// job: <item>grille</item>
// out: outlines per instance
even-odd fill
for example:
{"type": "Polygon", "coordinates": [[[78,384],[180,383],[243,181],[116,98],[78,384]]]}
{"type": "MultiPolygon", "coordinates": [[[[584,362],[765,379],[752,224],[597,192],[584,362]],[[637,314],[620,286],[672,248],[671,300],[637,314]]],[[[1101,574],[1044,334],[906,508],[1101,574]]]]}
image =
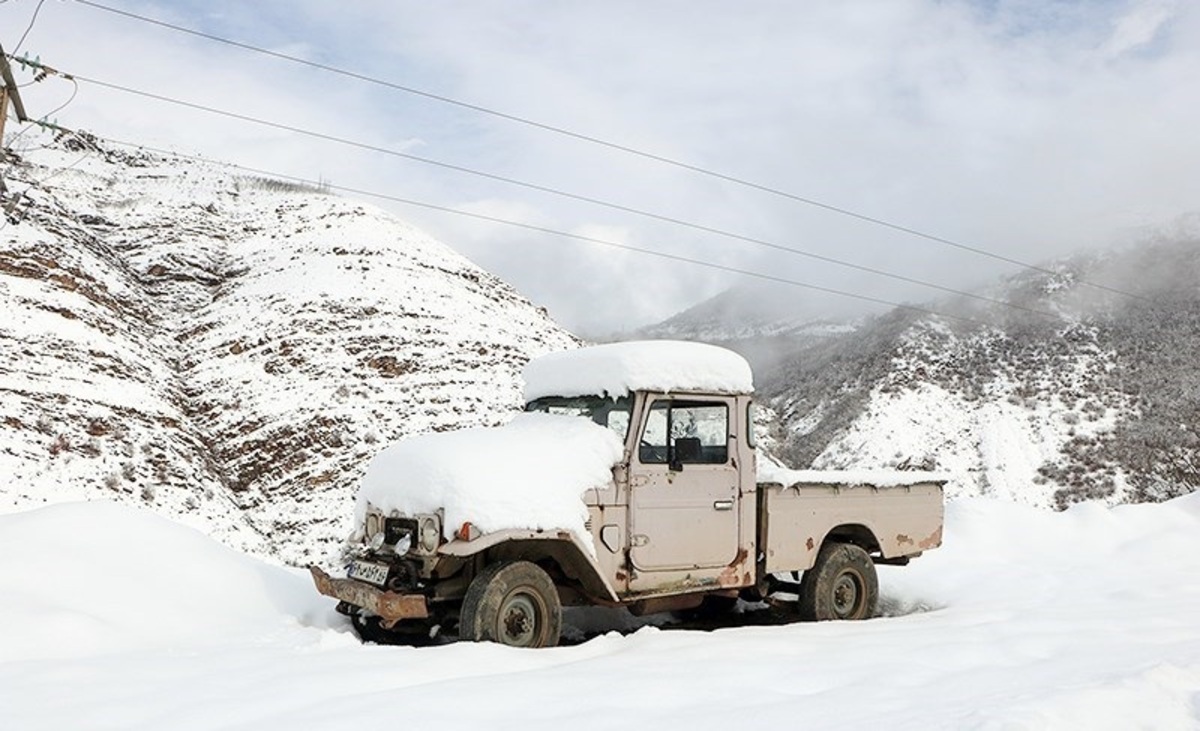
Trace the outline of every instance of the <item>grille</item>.
{"type": "Polygon", "coordinates": [[[417,520],[409,518],[387,518],[384,522],[384,543],[393,547],[407,534],[410,538],[414,546],[417,539],[417,520]]]}

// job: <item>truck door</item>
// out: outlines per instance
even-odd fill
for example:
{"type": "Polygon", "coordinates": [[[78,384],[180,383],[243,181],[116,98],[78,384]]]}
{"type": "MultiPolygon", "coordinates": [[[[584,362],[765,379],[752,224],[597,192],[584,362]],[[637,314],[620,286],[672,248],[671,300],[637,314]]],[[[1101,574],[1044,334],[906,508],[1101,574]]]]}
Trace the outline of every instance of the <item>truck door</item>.
{"type": "Polygon", "coordinates": [[[642,431],[630,471],[630,561],[634,570],[629,587],[634,591],[651,591],[659,585],[717,577],[721,570],[735,561],[739,546],[739,477],[732,456],[730,423],[734,399],[660,396],[648,397],[643,405],[642,431]],[[667,576],[668,572],[683,573],[679,576],[667,576]]]}

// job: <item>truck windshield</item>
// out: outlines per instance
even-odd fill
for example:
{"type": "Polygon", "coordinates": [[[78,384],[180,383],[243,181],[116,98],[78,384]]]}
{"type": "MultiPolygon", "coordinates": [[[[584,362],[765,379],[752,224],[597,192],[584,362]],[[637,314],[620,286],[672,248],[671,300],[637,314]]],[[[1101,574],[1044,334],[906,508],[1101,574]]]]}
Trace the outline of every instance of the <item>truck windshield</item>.
{"type": "Polygon", "coordinates": [[[600,425],[611,429],[624,441],[630,421],[631,398],[627,396],[616,399],[612,399],[596,396],[583,397],[546,397],[527,403],[525,410],[529,412],[540,412],[561,415],[585,417],[600,425]]]}

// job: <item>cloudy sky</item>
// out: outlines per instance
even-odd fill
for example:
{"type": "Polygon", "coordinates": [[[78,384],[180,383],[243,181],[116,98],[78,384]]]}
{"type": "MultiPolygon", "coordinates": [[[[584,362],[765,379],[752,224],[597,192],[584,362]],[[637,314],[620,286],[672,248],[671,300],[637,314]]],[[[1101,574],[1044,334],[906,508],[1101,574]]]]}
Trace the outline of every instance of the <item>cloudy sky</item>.
{"type": "MultiPolygon", "coordinates": [[[[1168,0],[995,0],[757,1],[660,0],[457,2],[271,0],[186,2],[93,1],[103,5],[289,54],[625,146],[1028,262],[1174,229],[1200,208],[1200,3],[1168,0]]],[[[45,0],[21,49],[61,71],[415,155],[691,223],[692,227],[155,101],[81,80],[76,98],[53,116],[65,127],[471,212],[699,261],[896,301],[926,301],[940,292],[780,251],[798,249],[956,288],[973,288],[1013,266],[755,189],[516,122],[190,36],[71,0],[45,0]],[[773,249],[695,228],[716,229],[776,245],[773,249]]],[[[591,335],[656,321],[748,278],[725,271],[436,211],[380,202],[509,281],[571,328],[591,335]]],[[[12,52],[39,4],[38,0],[8,0],[0,5],[0,43],[12,52]]],[[[30,114],[40,117],[69,99],[71,84],[54,78],[22,89],[30,114]]]]}

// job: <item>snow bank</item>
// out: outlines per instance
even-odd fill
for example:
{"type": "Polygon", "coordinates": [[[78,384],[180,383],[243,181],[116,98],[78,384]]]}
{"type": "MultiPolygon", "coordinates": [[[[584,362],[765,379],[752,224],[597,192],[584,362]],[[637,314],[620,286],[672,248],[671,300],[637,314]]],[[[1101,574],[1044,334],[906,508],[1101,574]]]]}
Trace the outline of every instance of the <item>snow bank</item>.
{"type": "Polygon", "coordinates": [[[582,418],[538,413],[519,414],[509,425],[416,436],[387,447],[373,459],[359,489],[356,511],[357,525],[362,523],[368,502],[386,513],[395,510],[409,515],[445,509],[443,529],[448,539],[467,520],[486,532],[508,529],[553,530],[566,529],[576,534],[588,548],[593,544],[584,526],[588,514],[581,497],[587,489],[605,485],[612,480],[611,468],[622,459],[623,445],[613,431],[582,418]]]}
{"type": "Polygon", "coordinates": [[[677,391],[704,391],[722,393],[749,393],[753,391],[752,371],[746,360],[730,350],[702,343],[677,341],[636,341],[601,345],[545,355],[531,361],[524,370],[526,402],[548,396],[577,396],[592,395],[616,397],[634,390],[677,391]]]}
{"type": "MultiPolygon", "coordinates": [[[[303,576],[238,556],[187,529],[136,511],[95,504],[63,506],[0,518],[0,727],[25,731],[60,729],[274,729],[333,730],[378,725],[382,709],[451,709],[449,728],[595,729],[659,727],[722,731],[753,725],[819,729],[1200,729],[1200,540],[1200,493],[1158,505],[1078,506],[1060,514],[990,499],[955,500],[947,506],[945,544],[905,567],[880,567],[881,592],[889,615],[870,621],[736,627],[710,632],[642,628],[630,634],[598,636],[579,646],[533,651],[465,643],[419,649],[359,645],[336,614],[336,625],[296,622],[317,604],[330,614],[333,601],[315,594],[303,576]],[[623,700],[598,713],[580,712],[581,698],[619,677],[623,700]],[[101,641],[109,653],[71,657],[77,648],[101,641]],[[171,648],[147,647],[147,635],[171,638],[171,648]],[[149,595],[168,598],[161,606],[146,601],[149,595]]],[[[612,626],[629,630],[627,617],[612,626]]]]}
{"type": "Polygon", "coordinates": [[[868,485],[882,487],[899,487],[931,482],[948,482],[951,478],[950,474],[928,471],[867,470],[794,470],[781,467],[764,460],[758,464],[757,477],[758,482],[773,482],[788,486],[804,483],[847,485],[868,485]]]}
{"type": "Polygon", "coordinates": [[[211,639],[228,639],[232,627],[239,636],[259,634],[327,614],[329,608],[315,600],[307,574],[269,566],[225,547],[198,532],[140,509],[104,502],[63,504],[0,517],[0,660],[86,655],[149,646],[191,645],[211,639]]]}

